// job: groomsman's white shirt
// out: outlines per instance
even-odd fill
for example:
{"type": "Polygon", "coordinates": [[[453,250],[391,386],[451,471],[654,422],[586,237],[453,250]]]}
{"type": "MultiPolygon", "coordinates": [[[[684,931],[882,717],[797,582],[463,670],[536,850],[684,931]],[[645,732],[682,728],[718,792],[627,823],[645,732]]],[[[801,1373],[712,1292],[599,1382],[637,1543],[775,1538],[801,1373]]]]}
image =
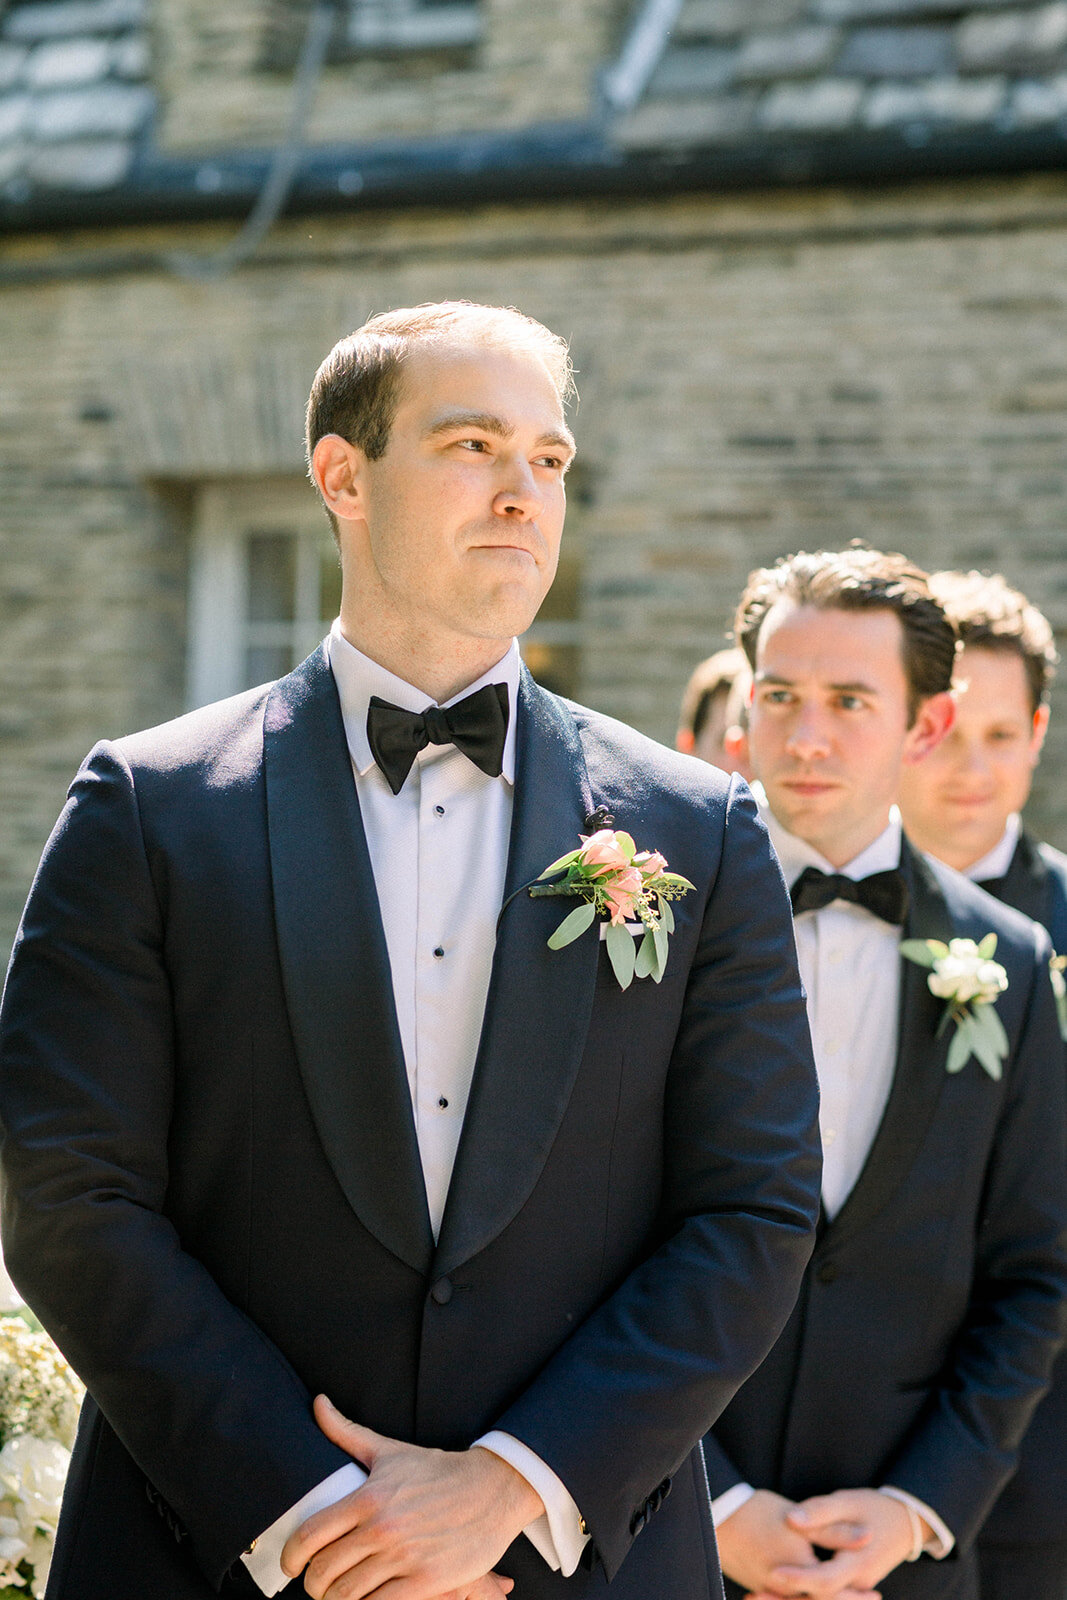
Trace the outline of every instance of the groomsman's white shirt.
{"type": "Polygon", "coordinates": [[[963,871],[964,876],[977,883],[998,879],[1006,875],[1011,865],[1022,829],[1020,813],[1009,814],[1002,837],[990,851],[963,871]]]}
{"type": "MultiPolygon", "coordinates": [[[[794,922],[799,964],[805,990],[820,1091],[820,1127],[824,1156],[822,1191],[823,1209],[829,1219],[837,1215],[864,1167],[888,1099],[896,1063],[901,962],[899,947],[901,930],[861,907],[838,900],[815,912],[801,913],[794,922]]],[[[867,848],[844,867],[835,868],[812,847],[783,828],[768,807],[759,785],[753,787],[789,888],[807,866],[857,879],[899,867],[902,831],[895,807],[888,828],[867,848]]],[[[883,1491],[919,1512],[936,1532],[925,1549],[938,1558],[950,1552],[955,1537],[932,1509],[903,1491],[883,1485],[883,1491]]],[[[751,1485],[739,1483],[714,1500],[713,1513],[716,1527],[745,1503],[754,1491],[751,1485]]]]}
{"type": "MultiPolygon", "coordinates": [[[[418,755],[399,795],[394,796],[372,756],[365,726],[371,695],[418,713],[434,702],[353,648],[335,621],[328,643],[389,954],[395,1003],[434,1237],[439,1232],[470,1090],[495,949],[496,921],[503,898],[516,772],[516,712],[520,654],[515,642],[497,666],[453,699],[458,701],[487,683],[507,684],[510,712],[501,777],[487,777],[453,746],[430,745],[418,755]]],[[[509,1435],[496,1430],[475,1442],[507,1460],[539,1493],[547,1512],[524,1531],[551,1567],[571,1576],[587,1541],[577,1506],[557,1475],[532,1451],[509,1435]]],[[[283,1544],[303,1521],[361,1486],[367,1475],[355,1462],[330,1476],[274,1523],[242,1558],[262,1592],[273,1596],[289,1581],[279,1565],[283,1544]]]]}

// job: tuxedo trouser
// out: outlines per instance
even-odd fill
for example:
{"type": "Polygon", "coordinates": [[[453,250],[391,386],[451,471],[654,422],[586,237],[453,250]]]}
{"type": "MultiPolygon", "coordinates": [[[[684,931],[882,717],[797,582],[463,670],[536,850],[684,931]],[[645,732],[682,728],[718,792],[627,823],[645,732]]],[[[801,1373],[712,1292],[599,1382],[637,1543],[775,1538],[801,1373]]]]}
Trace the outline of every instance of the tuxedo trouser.
{"type": "Polygon", "coordinates": [[[980,1541],[978,1547],[981,1600],[1067,1600],[1067,1539],[1032,1544],[980,1541]]]}

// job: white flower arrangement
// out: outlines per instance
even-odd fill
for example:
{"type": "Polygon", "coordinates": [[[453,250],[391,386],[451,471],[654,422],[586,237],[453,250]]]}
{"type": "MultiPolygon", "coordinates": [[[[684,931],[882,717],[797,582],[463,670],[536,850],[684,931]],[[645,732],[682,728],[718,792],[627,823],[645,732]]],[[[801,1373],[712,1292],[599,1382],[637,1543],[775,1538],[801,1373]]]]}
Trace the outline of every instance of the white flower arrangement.
{"type": "Polygon", "coordinates": [[[0,1316],[0,1600],[24,1600],[29,1593],[39,1600],[44,1594],[83,1387],[45,1332],[33,1329],[22,1316],[0,1316]]]}
{"type": "Polygon", "coordinates": [[[963,938],[952,939],[947,945],[935,939],[903,941],[899,949],[905,958],[932,969],[927,981],[931,993],[947,1002],[938,1030],[938,1036],[952,1021],[957,1029],[950,1045],[946,1066],[948,1073],[960,1073],[973,1054],[994,1082],[1002,1077],[1002,1063],[1009,1052],[1009,1042],[994,1003],[1009,985],[1006,970],[992,959],[997,945],[997,935],[991,932],[979,942],[963,938]]]}

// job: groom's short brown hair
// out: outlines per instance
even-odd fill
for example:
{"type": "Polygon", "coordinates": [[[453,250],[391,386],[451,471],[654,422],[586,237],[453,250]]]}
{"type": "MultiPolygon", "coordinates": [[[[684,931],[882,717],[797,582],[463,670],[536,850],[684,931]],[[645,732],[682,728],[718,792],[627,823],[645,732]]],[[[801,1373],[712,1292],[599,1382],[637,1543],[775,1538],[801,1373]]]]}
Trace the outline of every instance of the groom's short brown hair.
{"type": "Polygon", "coordinates": [[[374,461],[384,455],[399,400],[404,364],[414,347],[429,344],[525,350],[541,358],[564,403],[573,393],[573,372],[567,342],[534,319],[511,307],[487,306],[465,301],[448,301],[389,311],[370,318],[362,327],[338,342],[323,361],[312,384],[306,415],[306,440],[308,463],[319,438],[338,433],[374,461]]]}
{"type": "Polygon", "coordinates": [[[734,633],[754,670],[760,629],[770,609],[782,599],[820,610],[889,610],[899,617],[903,633],[903,659],[912,718],[923,700],[950,689],[957,643],[955,629],[931,589],[928,575],[903,555],[854,546],[841,551],[799,552],[781,559],[773,568],[761,568],[751,573],[737,610],[734,633]]]}
{"type": "Polygon", "coordinates": [[[1043,614],[1021,592],[1011,587],[1002,575],[973,572],[946,571],[933,574],[930,581],[934,595],[944,607],[958,633],[962,645],[1018,655],[1024,663],[1033,712],[1047,701],[1058,660],[1052,628],[1043,614]]]}

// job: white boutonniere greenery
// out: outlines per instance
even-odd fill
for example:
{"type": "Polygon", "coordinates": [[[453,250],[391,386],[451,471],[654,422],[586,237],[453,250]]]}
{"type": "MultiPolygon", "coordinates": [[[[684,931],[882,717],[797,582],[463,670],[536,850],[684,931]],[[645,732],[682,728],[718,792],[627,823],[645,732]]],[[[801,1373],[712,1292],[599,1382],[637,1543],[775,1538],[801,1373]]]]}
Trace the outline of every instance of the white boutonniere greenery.
{"type": "Polygon", "coordinates": [[[1064,970],[1067,966],[1067,957],[1054,953],[1050,961],[1050,976],[1056,1004],[1059,1027],[1062,1038],[1067,1042],[1067,982],[1064,975],[1064,970]]]}
{"type": "Polygon", "coordinates": [[[938,1037],[951,1022],[957,1028],[950,1045],[946,1066],[949,1073],[960,1073],[973,1054],[994,1082],[1002,1077],[1002,1063],[1009,1052],[1009,1042],[994,1003],[1009,985],[1006,970],[992,959],[998,942],[995,933],[989,933],[978,943],[970,939],[954,938],[947,945],[935,939],[903,941],[900,947],[903,957],[931,969],[927,982],[931,993],[947,1002],[938,1030],[938,1037]]]}
{"type": "Polygon", "coordinates": [[[666,871],[667,862],[657,851],[638,851],[631,835],[604,827],[588,836],[579,834],[582,844],[551,864],[529,888],[529,895],[577,897],[582,903],[569,912],[548,940],[549,949],[560,950],[584,933],[599,916],[607,919],[606,949],[619,985],[626,990],[634,978],[652,977],[658,984],[666,968],[669,935],[675,926],[670,902],[695,888],[684,876],[666,871]],[[639,946],[625,924],[638,921],[645,930],[639,946]],[[558,876],[558,883],[543,881],[558,876]]]}

